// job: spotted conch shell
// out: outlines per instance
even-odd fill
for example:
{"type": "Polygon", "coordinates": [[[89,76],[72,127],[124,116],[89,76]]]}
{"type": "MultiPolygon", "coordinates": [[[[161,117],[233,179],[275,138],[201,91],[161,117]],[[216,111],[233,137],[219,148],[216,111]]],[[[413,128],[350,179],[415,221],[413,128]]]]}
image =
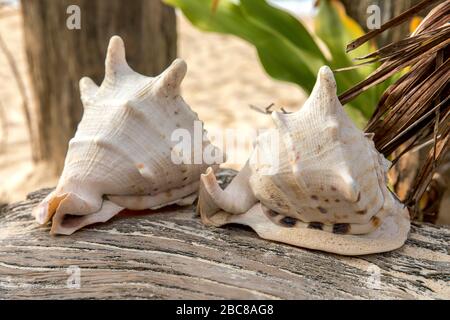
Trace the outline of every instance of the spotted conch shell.
{"type": "MultiPolygon", "coordinates": [[[[187,67],[183,60],[177,59],[158,77],[147,77],[134,72],[126,62],[124,43],[120,37],[114,35],[110,40],[105,63],[105,78],[99,88],[90,78],[81,78],[80,83],[81,98],[84,108],[84,113],[75,135],[70,141],[63,171],[56,188],[32,211],[38,223],[45,224],[52,218],[51,234],[70,234],[86,225],[107,221],[125,208],[134,210],[155,209],[171,204],[187,205],[193,203],[198,192],[200,174],[206,170],[208,164],[174,164],[172,158],[176,142],[171,141],[171,135],[177,128],[181,128],[193,135],[194,123],[199,121],[197,116],[184,101],[180,95],[180,84],[185,75],[187,67]]],[[[214,147],[207,141],[203,141],[203,147],[214,147]]]]}
{"type": "Polygon", "coordinates": [[[288,114],[273,112],[272,116],[280,143],[275,151],[268,132],[259,136],[249,160],[227,188],[223,191],[217,183],[213,170],[209,169],[201,178],[199,201],[197,208],[204,224],[218,226],[231,223],[247,225],[256,231],[260,237],[302,247],[347,255],[357,255],[388,251],[401,247],[405,241],[410,227],[408,210],[402,205],[386,186],[386,176],[390,163],[375,149],[371,134],[366,134],[357,128],[346,114],[336,95],[336,85],[332,71],[326,65],[320,69],[317,81],[310,97],[298,111],[288,114]],[[272,159],[274,154],[278,156],[276,169],[260,159],[272,159]]]}

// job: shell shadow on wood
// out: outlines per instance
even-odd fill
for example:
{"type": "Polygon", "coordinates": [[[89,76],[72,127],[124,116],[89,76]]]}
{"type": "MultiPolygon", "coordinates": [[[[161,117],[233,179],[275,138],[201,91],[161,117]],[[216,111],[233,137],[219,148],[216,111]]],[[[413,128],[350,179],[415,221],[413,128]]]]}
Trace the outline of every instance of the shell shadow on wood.
{"type": "MultiPolygon", "coordinates": [[[[184,101],[180,95],[180,84],[185,75],[187,67],[184,61],[177,59],[158,77],[147,77],[134,72],[126,62],[124,43],[120,37],[115,36],[110,39],[105,65],[105,78],[99,88],[89,77],[80,80],[81,97],[84,108],[84,113],[75,135],[70,141],[63,171],[56,188],[32,212],[39,223],[44,224],[52,219],[51,234],[70,234],[86,225],[107,221],[125,208],[134,210],[153,209],[172,204],[187,205],[193,203],[197,196],[200,174],[207,168],[208,164],[192,164],[193,161],[174,165],[173,158],[176,142],[171,140],[171,134],[177,129],[181,128],[194,135],[194,122],[200,121],[197,116],[184,101]]],[[[209,147],[221,152],[204,139],[202,148],[209,147]]]]}
{"type": "Polygon", "coordinates": [[[366,134],[357,128],[346,114],[336,95],[336,84],[331,70],[325,66],[320,69],[316,84],[309,98],[298,111],[288,114],[273,112],[272,116],[277,128],[275,132],[279,139],[278,148],[274,150],[269,132],[259,135],[254,150],[247,163],[227,188],[223,191],[218,185],[212,169],[208,169],[201,179],[199,202],[197,208],[204,224],[218,226],[230,223],[237,223],[247,225],[254,229],[261,237],[302,247],[321,250],[346,255],[359,255],[392,250],[401,247],[406,239],[410,226],[408,210],[402,205],[386,186],[386,174],[390,164],[375,148],[370,134],[366,134]],[[275,159],[271,165],[260,159],[275,159]]]}

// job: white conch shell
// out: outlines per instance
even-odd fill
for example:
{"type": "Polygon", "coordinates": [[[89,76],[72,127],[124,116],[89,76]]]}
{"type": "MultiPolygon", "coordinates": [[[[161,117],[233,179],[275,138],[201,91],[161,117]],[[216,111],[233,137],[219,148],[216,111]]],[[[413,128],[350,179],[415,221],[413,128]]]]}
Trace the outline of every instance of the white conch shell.
{"type": "MultiPolygon", "coordinates": [[[[171,140],[171,134],[180,127],[193,135],[195,121],[199,121],[197,116],[183,100],[179,94],[179,86],[186,73],[186,63],[178,58],[158,77],[147,77],[134,72],[126,63],[124,43],[120,37],[114,36],[110,39],[105,65],[105,78],[99,88],[89,77],[80,80],[81,97],[84,108],[84,113],[75,135],[70,141],[63,172],[56,188],[32,212],[38,222],[43,224],[52,219],[51,234],[70,234],[86,225],[106,221],[125,208],[134,210],[154,209],[171,204],[187,205],[194,202],[198,190],[200,174],[207,168],[207,164],[174,164],[172,158],[176,143],[171,140]]],[[[208,147],[215,149],[208,141],[203,141],[203,148],[208,147]]]]}
{"type": "Polygon", "coordinates": [[[355,126],[346,114],[336,95],[336,84],[331,70],[325,66],[320,69],[316,84],[309,98],[299,110],[291,114],[272,113],[280,139],[278,151],[272,149],[268,132],[259,136],[249,161],[225,190],[220,188],[211,169],[202,175],[198,207],[202,220],[205,224],[219,226],[229,223],[238,223],[248,225],[264,238],[299,246],[347,255],[358,255],[392,250],[402,246],[406,239],[410,226],[408,211],[386,187],[386,174],[390,164],[376,149],[372,140],[373,135],[365,134],[355,126]],[[276,168],[270,168],[258,159],[269,159],[275,152],[278,156],[276,168]]]}

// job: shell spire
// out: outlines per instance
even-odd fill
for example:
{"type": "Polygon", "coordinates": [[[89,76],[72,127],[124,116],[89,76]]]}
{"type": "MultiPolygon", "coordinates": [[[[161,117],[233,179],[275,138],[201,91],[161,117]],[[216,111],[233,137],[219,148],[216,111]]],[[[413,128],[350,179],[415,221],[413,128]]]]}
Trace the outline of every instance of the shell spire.
{"type": "Polygon", "coordinates": [[[318,73],[318,77],[315,85],[312,92],[311,96],[313,96],[317,93],[319,92],[321,93],[326,92],[330,94],[330,98],[334,98],[335,97],[337,98],[336,94],[337,92],[337,87],[335,79],[332,70],[327,66],[323,66],[319,69],[318,73]]]}

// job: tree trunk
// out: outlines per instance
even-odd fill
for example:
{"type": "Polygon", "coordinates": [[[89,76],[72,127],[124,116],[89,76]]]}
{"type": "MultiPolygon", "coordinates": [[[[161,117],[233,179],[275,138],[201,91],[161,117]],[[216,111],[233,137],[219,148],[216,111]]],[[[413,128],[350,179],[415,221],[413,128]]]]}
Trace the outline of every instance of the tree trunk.
{"type": "Polygon", "coordinates": [[[48,163],[51,169],[57,175],[62,169],[69,139],[73,136],[82,114],[82,107],[79,95],[78,83],[81,77],[89,76],[99,85],[104,75],[104,60],[109,38],[116,33],[124,39],[127,50],[127,58],[132,68],[145,75],[154,75],[160,73],[176,56],[176,17],[173,9],[162,4],[161,0],[135,0],[131,1],[115,0],[102,1],[82,0],[23,0],[22,5],[24,25],[25,45],[35,103],[33,154],[34,161],[48,163]],[[67,8],[71,5],[76,5],[80,8],[81,28],[70,30],[65,23],[72,13],[67,13],[67,8]]]}

